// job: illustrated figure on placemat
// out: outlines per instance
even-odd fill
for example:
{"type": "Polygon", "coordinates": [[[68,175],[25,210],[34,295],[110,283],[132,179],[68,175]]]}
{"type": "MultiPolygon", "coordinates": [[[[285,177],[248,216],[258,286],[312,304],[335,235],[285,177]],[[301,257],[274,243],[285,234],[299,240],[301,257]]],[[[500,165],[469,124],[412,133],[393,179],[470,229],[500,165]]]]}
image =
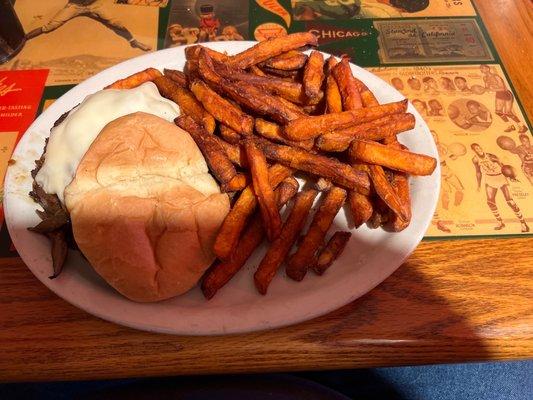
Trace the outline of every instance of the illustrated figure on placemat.
{"type": "Polygon", "coordinates": [[[487,128],[491,125],[492,117],[490,113],[486,108],[482,108],[480,103],[474,100],[470,100],[465,104],[470,114],[468,120],[471,125],[481,126],[479,127],[487,128]]]}
{"type": "Polygon", "coordinates": [[[57,29],[75,17],[86,16],[95,20],[103,24],[114,32],[128,41],[131,47],[140,49],[143,51],[150,51],[151,47],[135,39],[132,34],[122,23],[112,16],[108,14],[108,12],[105,8],[105,0],[69,0],[65,6],[57,12],[51,20],[44,25],[29,32],[26,36],[27,40],[34,38],[44,33],[48,33],[57,29]]]}
{"type": "MultiPolygon", "coordinates": [[[[507,88],[503,79],[496,73],[491,70],[490,66],[486,65],[480,65],[480,70],[484,76],[483,79],[486,90],[493,91],[495,92],[495,112],[504,122],[508,122],[510,119],[518,124],[518,132],[523,133],[527,131],[525,124],[520,124],[520,119],[515,115],[513,110],[514,96],[512,92],[507,88]]],[[[511,132],[517,128],[512,124],[504,132],[511,132]]]]}
{"type": "Polygon", "coordinates": [[[199,29],[197,28],[182,27],[182,25],[177,23],[169,26],[168,29],[169,36],[172,43],[171,47],[188,44],[193,44],[198,41],[199,29]]]}
{"type": "Polygon", "coordinates": [[[428,102],[429,107],[428,116],[442,116],[443,107],[441,103],[436,99],[430,99],[428,102]]]}
{"type": "Polygon", "coordinates": [[[422,80],[424,84],[424,92],[428,94],[433,95],[439,94],[437,83],[435,79],[431,77],[424,77],[422,80]]]}
{"type": "Polygon", "coordinates": [[[244,37],[240,34],[235,26],[229,25],[225,26],[222,30],[222,34],[216,37],[215,41],[227,41],[240,40],[244,40],[244,37]]]}
{"type": "Polygon", "coordinates": [[[334,0],[332,1],[299,0],[294,2],[293,9],[293,14],[296,20],[306,21],[318,19],[347,19],[358,18],[361,9],[360,6],[360,2],[355,0],[351,2],[339,1],[334,0]]]}
{"type": "Polygon", "coordinates": [[[492,122],[492,117],[488,108],[480,102],[474,100],[470,100],[466,98],[459,98],[461,99],[454,100],[447,108],[448,115],[452,122],[463,129],[474,132],[480,132],[485,130],[491,126],[492,122]]]}
{"type": "MultiPolygon", "coordinates": [[[[441,208],[447,212],[450,207],[450,196],[453,195],[454,201],[452,206],[457,207],[462,203],[464,196],[464,187],[458,175],[453,171],[449,165],[449,160],[454,160],[466,154],[466,147],[460,143],[454,143],[447,145],[441,142],[436,132],[431,129],[431,133],[437,147],[440,161],[441,171],[441,190],[440,194],[441,208]]],[[[435,223],[438,229],[444,232],[450,233],[451,231],[446,225],[437,211],[434,217],[435,223]]]]}
{"type": "Polygon", "coordinates": [[[460,76],[458,76],[454,78],[454,83],[458,90],[464,93],[472,93],[471,89],[468,87],[467,82],[465,78],[460,76]]]}
{"type": "Polygon", "coordinates": [[[215,41],[220,25],[220,23],[214,12],[214,8],[213,5],[205,4],[200,7],[200,25],[199,42],[215,41]]]}
{"type": "Polygon", "coordinates": [[[419,79],[413,76],[406,81],[411,89],[416,91],[420,91],[421,87],[421,83],[419,79]]]}
{"type": "Polygon", "coordinates": [[[293,14],[296,20],[335,19],[374,18],[381,18],[402,17],[402,15],[421,11],[427,8],[429,4],[429,0],[329,0],[325,1],[309,0],[292,0],[293,14]]]}
{"type": "Polygon", "coordinates": [[[456,91],[455,85],[451,79],[447,77],[441,77],[440,79],[440,83],[443,89],[448,92],[452,92],[456,91]]]}
{"type": "Polygon", "coordinates": [[[521,144],[517,147],[515,142],[512,138],[503,135],[498,137],[496,141],[499,147],[512,153],[516,155],[520,158],[521,162],[521,168],[529,183],[533,185],[533,147],[531,144],[529,135],[524,134],[520,134],[519,139],[521,144]]]}
{"type": "Polygon", "coordinates": [[[413,98],[412,103],[415,108],[420,114],[420,115],[424,117],[428,115],[427,110],[427,103],[419,99],[414,99],[413,98]]]}
{"type": "Polygon", "coordinates": [[[429,0],[360,0],[361,8],[359,15],[360,18],[381,18],[400,17],[405,16],[405,14],[413,13],[421,11],[427,8],[429,4],[429,0]]]}
{"type": "Polygon", "coordinates": [[[397,77],[395,77],[391,79],[391,83],[394,88],[400,92],[404,90],[404,84],[401,78],[397,77]]]}
{"type": "Polygon", "coordinates": [[[505,225],[500,215],[496,202],[496,194],[500,189],[508,205],[513,211],[520,222],[521,226],[521,232],[529,232],[529,228],[518,206],[515,202],[510,192],[509,187],[508,177],[512,180],[516,180],[512,167],[503,164],[496,155],[484,152],[481,146],[476,143],[472,143],[471,148],[475,154],[472,160],[476,172],[477,186],[478,192],[481,188],[482,178],[484,179],[487,204],[499,224],[493,229],[498,230],[504,229],[505,225]]]}

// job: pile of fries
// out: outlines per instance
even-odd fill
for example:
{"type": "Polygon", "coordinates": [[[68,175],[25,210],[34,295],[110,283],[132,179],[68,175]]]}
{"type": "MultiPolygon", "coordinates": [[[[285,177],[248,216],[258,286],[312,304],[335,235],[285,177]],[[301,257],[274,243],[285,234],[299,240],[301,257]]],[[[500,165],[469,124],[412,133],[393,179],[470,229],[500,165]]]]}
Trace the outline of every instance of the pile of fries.
{"type": "Polygon", "coordinates": [[[429,156],[413,153],[398,142],[396,134],[414,128],[416,118],[407,111],[407,100],[380,105],[372,92],[353,75],[347,58],[324,57],[318,50],[306,55],[302,51],[317,44],[317,38],[311,33],[297,33],[262,42],[232,57],[198,45],[186,48],[186,63],[184,71],[148,69],[118,82],[110,87],[134,87],[146,81],[154,82],[163,96],[176,102],[183,113],[174,123],[190,133],[205,157],[211,172],[221,184],[222,190],[233,193],[233,205],[216,238],[214,251],[218,259],[203,278],[202,289],[206,298],[211,298],[240,270],[257,247],[266,239],[270,244],[254,275],[255,286],[261,294],[266,294],[269,286],[281,265],[286,261],[286,275],[300,282],[310,268],[321,276],[343,250],[351,235],[347,232],[335,232],[326,243],[326,237],[336,215],[347,201],[355,228],[365,223],[374,228],[381,227],[400,232],[410,224],[411,216],[408,175],[430,175],[436,167],[436,160],[429,156]],[[319,192],[324,192],[307,231],[300,237],[319,192]],[[304,173],[308,182],[301,191],[294,176],[304,173]],[[283,219],[280,211],[294,196],[292,206],[283,219]]]}

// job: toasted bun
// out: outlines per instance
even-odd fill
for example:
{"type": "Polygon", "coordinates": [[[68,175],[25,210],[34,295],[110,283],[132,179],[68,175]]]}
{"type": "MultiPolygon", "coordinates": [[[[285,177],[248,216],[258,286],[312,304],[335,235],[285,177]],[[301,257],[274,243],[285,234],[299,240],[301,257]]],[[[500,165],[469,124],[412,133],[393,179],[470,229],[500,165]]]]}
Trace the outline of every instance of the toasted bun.
{"type": "Polygon", "coordinates": [[[153,115],[138,112],[117,119],[104,127],[79,164],[74,180],[65,190],[65,202],[70,215],[75,239],[80,249],[94,268],[108,283],[125,296],[136,301],[145,302],[162,300],[184,293],[194,286],[214,259],[212,247],[216,234],[229,209],[228,195],[220,193],[219,187],[210,174],[202,154],[188,133],[173,124],[153,115]]]}

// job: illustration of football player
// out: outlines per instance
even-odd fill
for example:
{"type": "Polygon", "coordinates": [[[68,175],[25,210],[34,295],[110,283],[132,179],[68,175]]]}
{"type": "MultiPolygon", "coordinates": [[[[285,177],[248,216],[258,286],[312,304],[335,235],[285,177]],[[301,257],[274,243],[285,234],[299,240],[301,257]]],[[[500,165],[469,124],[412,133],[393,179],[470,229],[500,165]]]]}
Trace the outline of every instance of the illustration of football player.
{"type": "MultiPolygon", "coordinates": [[[[504,122],[508,122],[510,119],[519,125],[518,133],[523,133],[527,131],[525,124],[520,124],[519,118],[515,115],[513,110],[514,96],[512,92],[507,88],[503,79],[496,73],[491,70],[490,66],[486,65],[480,65],[480,70],[484,76],[483,79],[486,90],[495,92],[495,112],[504,122]]],[[[514,125],[511,124],[504,132],[510,132],[516,129],[514,125]]]]}
{"type": "Polygon", "coordinates": [[[108,13],[105,7],[106,0],[69,0],[65,6],[56,13],[46,24],[27,33],[26,39],[29,40],[43,34],[51,32],[57,29],[72,19],[81,16],[85,16],[93,19],[103,24],[114,32],[128,41],[131,47],[139,49],[143,51],[150,51],[151,47],[135,39],[130,31],[119,21],[108,13]]]}
{"type": "Polygon", "coordinates": [[[220,26],[220,21],[215,15],[213,6],[209,4],[205,4],[200,7],[200,25],[199,42],[215,41],[218,30],[220,26]]]}
{"type": "Polygon", "coordinates": [[[508,205],[514,212],[521,225],[521,232],[529,232],[529,227],[524,219],[522,214],[518,206],[515,202],[510,192],[507,177],[503,174],[502,169],[504,166],[496,155],[484,152],[481,146],[476,143],[472,143],[471,148],[475,154],[471,161],[475,168],[477,184],[477,191],[481,189],[482,178],[484,178],[486,199],[490,209],[498,223],[498,225],[493,229],[498,230],[504,229],[505,225],[500,215],[496,202],[496,196],[499,189],[502,193],[508,205]]]}

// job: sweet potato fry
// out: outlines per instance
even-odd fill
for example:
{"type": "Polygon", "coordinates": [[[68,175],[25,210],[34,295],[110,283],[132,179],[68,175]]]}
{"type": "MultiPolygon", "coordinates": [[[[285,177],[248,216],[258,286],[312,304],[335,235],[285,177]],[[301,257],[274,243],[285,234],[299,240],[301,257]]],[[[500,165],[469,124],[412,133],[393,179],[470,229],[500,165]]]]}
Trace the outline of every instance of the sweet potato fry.
{"type": "Polygon", "coordinates": [[[119,80],[105,87],[104,89],[131,89],[137,87],[146,82],[153,81],[154,79],[163,75],[160,71],[154,68],[147,68],[146,70],[140,71],[129,76],[125,78],[119,80]]]}
{"type": "Polygon", "coordinates": [[[227,142],[232,144],[237,145],[240,143],[242,136],[234,130],[228,126],[223,124],[219,124],[219,129],[220,137],[221,137],[227,142]]]}
{"type": "Polygon", "coordinates": [[[242,190],[250,184],[249,176],[241,173],[237,173],[230,181],[221,184],[221,192],[236,192],[242,190]]]}
{"type": "Polygon", "coordinates": [[[318,43],[317,37],[313,34],[308,32],[301,32],[270,39],[260,42],[254,46],[242,52],[230,57],[229,64],[237,68],[244,69],[267,60],[273,57],[289,51],[294,50],[307,45],[316,46],[318,43]]]}
{"type": "MultiPolygon", "coordinates": [[[[201,286],[203,294],[207,299],[211,299],[216,293],[221,288],[242,268],[250,256],[263,240],[264,236],[264,229],[263,222],[260,215],[255,215],[243,234],[235,248],[230,258],[226,261],[219,262],[209,269],[203,279],[201,286]]],[[[292,198],[298,190],[298,185],[293,177],[291,181],[283,180],[276,190],[277,205],[279,209],[292,198]]]]}
{"type": "Polygon", "coordinates": [[[329,191],[333,185],[331,181],[322,177],[320,177],[315,183],[314,187],[318,190],[321,191],[329,191]]]}
{"type": "Polygon", "coordinates": [[[358,79],[354,77],[356,83],[361,96],[362,103],[364,107],[372,107],[376,106],[380,104],[374,95],[365,84],[358,79]]]}
{"type": "Polygon", "coordinates": [[[276,193],[279,193],[279,198],[283,198],[283,195],[284,197],[286,191],[290,193],[292,193],[291,197],[297,192],[299,188],[299,184],[297,180],[297,179],[292,176],[289,176],[283,180],[276,190],[276,193]]]}
{"type": "Polygon", "coordinates": [[[284,131],[288,138],[292,140],[304,140],[314,138],[325,132],[367,122],[372,121],[385,116],[394,114],[405,113],[407,106],[407,99],[402,101],[385,104],[373,107],[365,108],[315,116],[308,116],[299,118],[289,121],[284,131]]]}
{"type": "Polygon", "coordinates": [[[338,63],[338,61],[335,56],[331,55],[326,61],[326,67],[325,65],[326,72],[329,76],[330,75],[332,70],[338,63]]]}
{"type": "Polygon", "coordinates": [[[241,150],[240,146],[236,144],[232,144],[223,139],[219,137],[216,137],[221,146],[223,147],[228,157],[233,164],[242,167],[248,167],[246,156],[241,150]]]}
{"type": "Polygon", "coordinates": [[[326,82],[326,113],[338,113],[342,112],[342,101],[340,92],[337,83],[332,75],[328,75],[326,82]]]}
{"type": "Polygon", "coordinates": [[[404,209],[403,204],[395,190],[388,180],[382,167],[378,165],[370,164],[368,167],[369,174],[375,190],[378,195],[391,210],[404,222],[407,220],[408,211],[404,209]]]}
{"type": "Polygon", "coordinates": [[[302,68],[305,64],[308,57],[303,53],[296,50],[292,50],[287,52],[271,58],[266,61],[262,64],[267,67],[282,70],[296,70],[302,68]]]}
{"type": "Polygon", "coordinates": [[[199,72],[199,64],[197,60],[189,60],[185,62],[184,69],[183,71],[186,77],[188,82],[191,82],[197,79],[200,79],[199,72]]]}
{"type": "Polygon", "coordinates": [[[244,147],[251,173],[254,193],[255,193],[269,241],[272,241],[278,237],[281,231],[282,221],[278,210],[276,206],[274,191],[269,182],[268,164],[264,155],[251,138],[244,141],[244,147]]]}
{"type": "Polygon", "coordinates": [[[232,68],[225,64],[214,61],[213,62],[214,71],[227,80],[239,83],[240,82],[245,82],[256,87],[264,90],[269,93],[277,95],[291,102],[299,104],[315,104],[320,100],[323,94],[320,90],[314,98],[310,100],[305,95],[303,87],[301,83],[293,82],[280,78],[272,77],[258,76],[254,74],[245,72],[232,68]]]}
{"type": "Polygon", "coordinates": [[[304,116],[305,114],[294,105],[280,97],[266,93],[258,87],[242,81],[234,82],[224,78],[214,70],[213,63],[206,52],[201,52],[199,59],[199,71],[202,77],[211,84],[216,86],[217,91],[222,92],[229,97],[238,103],[262,115],[270,116],[273,120],[282,123],[286,123],[291,120],[304,116]]]}
{"type": "Polygon", "coordinates": [[[251,135],[253,131],[253,118],[242,111],[210,88],[203,81],[194,81],[191,85],[191,90],[197,99],[201,102],[204,107],[215,119],[228,126],[238,133],[244,135],[251,135]]]}
{"type": "Polygon", "coordinates": [[[291,167],[295,169],[305,171],[313,175],[326,178],[339,185],[351,189],[356,189],[363,193],[368,193],[370,185],[367,174],[355,170],[349,165],[341,162],[336,159],[316,154],[311,153],[303,149],[275,144],[266,140],[258,140],[258,144],[265,154],[268,160],[269,159],[291,167]]]}
{"type": "Polygon", "coordinates": [[[362,103],[361,96],[359,92],[347,58],[343,58],[332,70],[332,74],[336,81],[341,94],[343,107],[344,110],[356,110],[362,108],[362,103]]]}
{"type": "Polygon", "coordinates": [[[166,76],[161,76],[153,80],[162,96],[171,100],[178,104],[182,113],[189,116],[194,119],[195,122],[202,125],[209,133],[213,133],[215,129],[216,123],[212,115],[207,112],[201,104],[189,90],[181,87],[176,84],[166,76]]]}
{"type": "Polygon", "coordinates": [[[415,125],[415,119],[413,115],[408,112],[403,114],[396,114],[390,115],[368,122],[324,133],[316,139],[315,143],[318,148],[324,151],[333,152],[339,152],[347,150],[351,142],[355,139],[375,140],[376,141],[384,139],[390,136],[395,137],[395,135],[401,132],[413,129],[415,125]]]}
{"type": "Polygon", "coordinates": [[[196,123],[192,117],[185,115],[183,115],[175,119],[175,123],[180,127],[189,133],[198,146],[205,158],[210,170],[220,183],[224,184],[228,182],[237,175],[235,168],[227,156],[225,151],[214,135],[206,131],[203,127],[196,123]]]}
{"type": "Polygon", "coordinates": [[[201,45],[192,45],[194,46],[189,46],[185,48],[185,52],[186,60],[191,61],[198,61],[199,56],[202,50],[206,52],[211,58],[220,62],[226,62],[229,60],[229,56],[225,54],[201,45]]]}
{"type": "Polygon", "coordinates": [[[295,253],[290,258],[286,270],[287,275],[294,280],[301,281],[304,277],[309,267],[314,265],[315,254],[322,245],[323,247],[324,239],[336,215],[342,206],[345,200],[347,195],[346,191],[334,185],[329,191],[323,200],[318,210],[315,214],[308,230],[295,253]]]}
{"type": "MultiPolygon", "coordinates": [[[[213,249],[216,256],[222,260],[227,260],[236,245],[243,230],[250,216],[254,211],[257,205],[257,201],[252,186],[248,185],[240,194],[238,198],[222,224],[215,241],[213,249]]],[[[269,168],[269,181],[271,186],[275,187],[292,173],[292,169],[276,164],[269,168]]]]}
{"type": "Polygon", "coordinates": [[[265,66],[260,69],[269,77],[276,78],[280,78],[290,82],[297,82],[301,76],[301,72],[296,70],[285,70],[270,68],[265,66]]]}
{"type": "Polygon", "coordinates": [[[317,263],[313,266],[313,270],[319,275],[323,274],[341,254],[349,240],[351,236],[350,232],[337,231],[330,239],[327,244],[318,256],[317,263]]]}
{"type": "Polygon", "coordinates": [[[215,70],[223,77],[231,81],[241,82],[245,82],[262,89],[269,93],[277,95],[297,104],[305,104],[307,101],[302,84],[294,82],[290,82],[280,78],[264,77],[240,71],[241,70],[232,69],[225,65],[218,63],[214,63],[215,70]]]}
{"type": "Polygon", "coordinates": [[[357,228],[366,222],[370,219],[373,213],[373,206],[369,196],[360,193],[354,190],[350,191],[348,198],[349,205],[353,221],[354,227],[357,228]]]}
{"type": "Polygon", "coordinates": [[[279,267],[286,257],[304,226],[315,198],[318,192],[312,189],[299,192],[287,220],[283,226],[280,236],[271,244],[254,275],[255,286],[261,294],[265,295],[270,284],[279,267]]]}
{"type": "MultiPolygon", "coordinates": [[[[326,106],[325,102],[319,102],[319,103],[312,105],[304,105],[301,109],[308,115],[319,115],[325,113],[326,106]]],[[[323,92],[321,91],[319,95],[320,99],[324,98],[323,97],[323,92]]]]}
{"type": "Polygon", "coordinates": [[[396,214],[392,216],[391,220],[392,228],[395,232],[399,232],[405,229],[410,223],[412,215],[411,208],[411,204],[409,183],[409,179],[407,174],[400,172],[395,172],[392,179],[391,183],[397,194],[403,209],[406,212],[404,221],[396,214]]]}
{"type": "MultiPolygon", "coordinates": [[[[395,171],[391,171],[392,177],[390,180],[391,184],[396,191],[406,213],[407,220],[403,221],[395,214],[391,216],[391,225],[393,230],[397,232],[404,230],[410,223],[412,215],[411,208],[410,190],[409,183],[409,176],[403,172],[395,171]]],[[[407,150],[407,148],[399,143],[395,135],[384,139],[383,143],[394,148],[407,150]]]]}
{"type": "Polygon", "coordinates": [[[185,88],[187,88],[188,84],[186,75],[181,71],[170,69],[165,68],[163,74],[170,79],[179,86],[185,88]]]}
{"type": "Polygon", "coordinates": [[[267,139],[295,147],[300,147],[310,151],[314,144],[312,140],[307,140],[299,142],[295,141],[291,141],[285,138],[282,133],[282,128],[278,125],[276,123],[270,122],[260,118],[255,118],[255,130],[258,134],[267,139]]]}
{"type": "Polygon", "coordinates": [[[434,170],[436,166],[436,160],[430,156],[414,153],[373,142],[362,140],[355,140],[350,147],[350,156],[354,159],[366,162],[370,164],[380,165],[395,170],[408,173],[412,175],[430,175],[434,170]]]}
{"type": "Polygon", "coordinates": [[[324,60],[323,56],[320,52],[316,51],[312,51],[305,65],[303,75],[303,82],[305,94],[308,99],[313,99],[317,97],[323,82],[324,78],[324,60]]]}
{"type": "MultiPolygon", "coordinates": [[[[348,195],[349,206],[353,222],[355,228],[357,228],[366,222],[370,219],[373,213],[373,205],[369,195],[360,193],[355,190],[351,190],[348,195]]],[[[368,165],[361,163],[352,163],[352,167],[357,171],[368,173],[368,165]]]]}
{"type": "Polygon", "coordinates": [[[267,76],[267,74],[263,72],[260,68],[254,65],[249,68],[249,71],[253,74],[258,76],[265,77],[267,76]]]}
{"type": "Polygon", "coordinates": [[[376,229],[386,224],[389,220],[389,216],[392,212],[379,196],[375,196],[377,197],[372,198],[373,206],[373,212],[371,218],[367,222],[367,226],[372,229],[376,229]]]}

